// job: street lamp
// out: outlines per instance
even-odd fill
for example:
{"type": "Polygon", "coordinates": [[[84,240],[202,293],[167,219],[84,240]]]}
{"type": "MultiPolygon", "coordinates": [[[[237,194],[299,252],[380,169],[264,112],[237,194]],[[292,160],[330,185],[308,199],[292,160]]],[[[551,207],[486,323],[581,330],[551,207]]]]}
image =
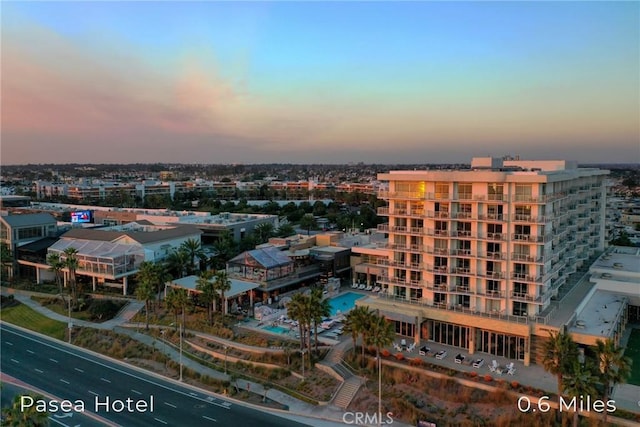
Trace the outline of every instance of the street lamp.
{"type": "Polygon", "coordinates": [[[181,322],[179,325],[180,330],[179,335],[180,343],[179,350],[180,348],[179,355],[179,381],[183,382],[183,373],[182,352],[182,336],[183,332],[182,331],[183,326],[181,322]]]}
{"type": "Polygon", "coordinates": [[[301,354],[302,358],[301,363],[302,361],[302,379],[304,382],[305,376],[305,361],[304,356],[306,352],[306,349],[301,349],[301,354]]]}
{"type": "Polygon", "coordinates": [[[379,349],[378,351],[378,369],[379,377],[378,402],[378,422],[379,426],[382,426],[381,405],[381,359],[379,349]]]}
{"type": "Polygon", "coordinates": [[[227,354],[229,347],[225,345],[223,348],[224,348],[224,353],[225,357],[224,360],[224,373],[227,374],[227,354]]]}
{"type": "Polygon", "coordinates": [[[71,318],[71,295],[69,295],[68,306],[68,326],[69,332],[68,339],[68,343],[71,344],[71,337],[73,324],[71,318]]]}

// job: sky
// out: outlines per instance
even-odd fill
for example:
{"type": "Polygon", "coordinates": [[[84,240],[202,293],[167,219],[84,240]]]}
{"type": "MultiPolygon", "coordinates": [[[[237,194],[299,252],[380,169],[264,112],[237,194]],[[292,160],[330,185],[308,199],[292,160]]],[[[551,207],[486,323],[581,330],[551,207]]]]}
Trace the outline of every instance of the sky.
{"type": "Polygon", "coordinates": [[[320,2],[196,2],[180,1],[38,2],[4,1],[1,16],[1,115],[0,164],[55,163],[434,163],[467,162],[474,156],[517,154],[526,159],[567,159],[587,163],[640,162],[640,2],[501,2],[320,2]]]}

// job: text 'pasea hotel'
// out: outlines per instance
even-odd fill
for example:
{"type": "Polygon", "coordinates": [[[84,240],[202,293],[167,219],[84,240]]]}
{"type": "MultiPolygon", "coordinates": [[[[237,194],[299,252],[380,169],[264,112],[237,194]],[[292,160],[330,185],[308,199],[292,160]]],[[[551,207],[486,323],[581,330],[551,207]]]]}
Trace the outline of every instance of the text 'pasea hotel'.
{"type": "Polygon", "coordinates": [[[543,339],[548,337],[548,325],[557,307],[553,300],[568,277],[597,252],[604,249],[605,188],[604,179],[609,171],[579,168],[571,161],[527,161],[490,158],[473,158],[471,170],[392,171],[378,175],[379,181],[388,182],[388,189],[380,193],[380,197],[388,202],[388,207],[378,209],[378,215],[388,216],[389,222],[378,227],[388,235],[388,241],[369,257],[376,262],[379,274],[374,280],[387,291],[377,298],[368,298],[362,303],[396,321],[396,331],[417,340],[428,340],[458,347],[472,354],[477,351],[530,363],[543,339]]]}

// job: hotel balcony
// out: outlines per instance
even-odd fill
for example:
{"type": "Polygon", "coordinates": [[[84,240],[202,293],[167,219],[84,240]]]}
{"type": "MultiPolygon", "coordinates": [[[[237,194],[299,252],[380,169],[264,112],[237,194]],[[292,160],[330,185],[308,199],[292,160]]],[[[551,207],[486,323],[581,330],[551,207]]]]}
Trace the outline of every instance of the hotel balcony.
{"type": "Polygon", "coordinates": [[[448,193],[425,193],[424,196],[426,200],[453,200],[452,195],[448,193]]]}
{"type": "Polygon", "coordinates": [[[451,255],[463,257],[475,257],[471,249],[452,249],[451,251],[451,255]]]}
{"type": "Polygon", "coordinates": [[[539,276],[534,276],[522,273],[512,273],[511,275],[511,279],[517,281],[532,283],[536,283],[541,284],[543,281],[543,277],[539,276]]]}
{"type": "Polygon", "coordinates": [[[452,214],[452,218],[459,219],[474,219],[472,213],[470,212],[458,212],[452,214]]]}
{"type": "Polygon", "coordinates": [[[505,260],[506,258],[506,253],[498,252],[481,252],[477,254],[479,258],[489,259],[498,260],[505,260]]]}
{"type": "Polygon", "coordinates": [[[449,249],[447,248],[443,248],[425,247],[425,251],[427,254],[436,255],[448,256],[454,252],[454,250],[449,251],[449,249]]]}
{"type": "Polygon", "coordinates": [[[501,241],[505,241],[507,237],[507,233],[488,233],[486,234],[480,234],[479,233],[478,238],[482,240],[501,241]]]}
{"type": "Polygon", "coordinates": [[[376,211],[378,216],[389,216],[390,212],[390,209],[387,207],[378,207],[376,211]]]}
{"type": "Polygon", "coordinates": [[[413,192],[391,191],[380,191],[377,196],[382,199],[398,199],[405,200],[410,199],[419,200],[425,198],[425,193],[419,192],[413,192]]]}
{"type": "Polygon", "coordinates": [[[505,272],[500,271],[496,271],[482,272],[478,271],[477,276],[486,278],[491,279],[495,279],[499,280],[504,278],[505,276],[505,272]]]}
{"type": "Polygon", "coordinates": [[[449,285],[447,284],[437,284],[427,283],[426,286],[427,289],[432,291],[439,292],[449,292],[449,285]]]}
{"type": "Polygon", "coordinates": [[[541,296],[537,296],[523,293],[513,292],[512,291],[511,296],[512,300],[527,302],[537,304],[543,304],[543,300],[541,296]]]}
{"type": "Polygon", "coordinates": [[[511,220],[515,222],[536,223],[545,223],[550,221],[551,219],[544,216],[536,216],[521,214],[512,214],[511,216],[511,220]]]}
{"type": "Polygon", "coordinates": [[[454,232],[450,232],[449,230],[441,230],[435,229],[437,230],[431,229],[424,229],[424,234],[428,236],[441,237],[452,237],[454,232]]]}
{"type": "Polygon", "coordinates": [[[452,267],[450,271],[451,274],[461,275],[470,276],[475,275],[470,268],[462,267],[452,267]]]}
{"type": "Polygon", "coordinates": [[[384,223],[386,224],[378,224],[377,226],[377,230],[381,232],[388,233],[390,228],[388,223],[384,223]]]}
{"type": "Polygon", "coordinates": [[[538,196],[524,195],[519,195],[517,194],[512,196],[512,200],[515,202],[522,202],[539,204],[543,204],[554,200],[553,195],[542,195],[538,196]]]}
{"type": "Polygon", "coordinates": [[[452,237],[461,237],[474,238],[476,237],[472,234],[471,230],[454,230],[456,231],[452,231],[452,237]]]}
{"type": "Polygon", "coordinates": [[[448,219],[452,217],[450,212],[446,211],[427,211],[426,213],[426,217],[429,218],[435,218],[448,219]]]}
{"type": "Polygon", "coordinates": [[[489,221],[493,222],[498,221],[504,221],[506,220],[506,216],[501,214],[480,214],[479,216],[478,214],[478,219],[482,221],[489,221]]]}
{"type": "Polygon", "coordinates": [[[524,254],[513,252],[511,254],[511,260],[514,261],[520,261],[532,263],[544,263],[543,257],[536,257],[526,254],[524,254]]]}
{"type": "Polygon", "coordinates": [[[465,286],[457,285],[453,287],[454,288],[450,291],[453,293],[462,294],[475,294],[475,291],[472,291],[469,286],[465,286]]]}
{"type": "Polygon", "coordinates": [[[437,266],[427,264],[426,266],[425,264],[425,271],[440,274],[448,274],[449,270],[448,266],[447,265],[443,265],[437,266]]]}
{"type": "Polygon", "coordinates": [[[483,292],[478,293],[488,298],[499,299],[501,299],[505,297],[505,292],[503,291],[487,290],[483,292]]]}
{"type": "MultiPolygon", "coordinates": [[[[543,243],[544,241],[544,236],[524,234],[518,234],[514,233],[511,235],[511,239],[515,241],[524,241],[534,243],[543,243]]],[[[551,234],[550,237],[552,237],[551,234]]]]}

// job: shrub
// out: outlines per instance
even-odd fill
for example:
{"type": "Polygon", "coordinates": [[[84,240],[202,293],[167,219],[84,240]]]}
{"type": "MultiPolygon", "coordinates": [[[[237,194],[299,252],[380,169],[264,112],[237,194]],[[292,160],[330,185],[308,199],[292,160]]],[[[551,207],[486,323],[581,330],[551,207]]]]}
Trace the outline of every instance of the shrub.
{"type": "Polygon", "coordinates": [[[484,380],[487,382],[491,382],[493,379],[491,375],[487,374],[484,376],[484,380]]]}
{"type": "Polygon", "coordinates": [[[513,389],[517,389],[519,387],[519,383],[517,381],[513,381],[511,382],[511,386],[513,389]]]}
{"type": "Polygon", "coordinates": [[[382,357],[388,357],[390,356],[390,352],[388,350],[384,349],[380,352],[380,353],[382,357]]]}
{"type": "Polygon", "coordinates": [[[397,359],[396,360],[400,361],[404,360],[404,355],[402,353],[398,353],[393,356],[397,359]]]}
{"type": "Polygon", "coordinates": [[[414,359],[410,359],[409,363],[411,366],[415,366],[419,367],[423,365],[423,363],[422,359],[418,358],[412,358],[414,359]]]}
{"type": "Polygon", "coordinates": [[[474,371],[473,371],[469,373],[470,377],[474,378],[477,377],[478,373],[474,371]]]}

